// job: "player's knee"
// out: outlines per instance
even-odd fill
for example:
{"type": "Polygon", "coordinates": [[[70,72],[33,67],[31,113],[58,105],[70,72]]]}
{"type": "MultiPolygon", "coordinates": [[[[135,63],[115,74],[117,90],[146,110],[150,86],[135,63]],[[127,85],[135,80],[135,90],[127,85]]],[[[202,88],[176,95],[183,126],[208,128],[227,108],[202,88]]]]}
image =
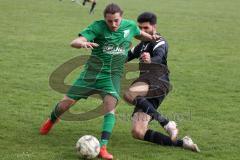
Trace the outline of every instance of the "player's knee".
{"type": "Polygon", "coordinates": [[[125,92],[123,97],[125,101],[132,104],[134,100],[134,98],[130,91],[127,91],[125,92]]]}
{"type": "Polygon", "coordinates": [[[105,100],[107,101],[104,101],[104,106],[108,108],[114,108],[116,104],[116,102],[113,102],[109,100],[105,100]]]}
{"type": "Polygon", "coordinates": [[[116,98],[115,98],[112,96],[107,95],[107,97],[106,95],[103,101],[104,113],[113,112],[114,113],[115,108],[117,104],[117,102],[116,98]]]}
{"type": "Polygon", "coordinates": [[[58,104],[58,109],[62,111],[66,111],[67,110],[73,105],[77,102],[76,101],[72,99],[64,97],[58,104]]]}
{"type": "Polygon", "coordinates": [[[132,129],[131,134],[132,132],[132,137],[136,139],[140,139],[140,140],[144,139],[145,133],[146,133],[146,129],[142,128],[138,128],[136,127],[132,129]]]}

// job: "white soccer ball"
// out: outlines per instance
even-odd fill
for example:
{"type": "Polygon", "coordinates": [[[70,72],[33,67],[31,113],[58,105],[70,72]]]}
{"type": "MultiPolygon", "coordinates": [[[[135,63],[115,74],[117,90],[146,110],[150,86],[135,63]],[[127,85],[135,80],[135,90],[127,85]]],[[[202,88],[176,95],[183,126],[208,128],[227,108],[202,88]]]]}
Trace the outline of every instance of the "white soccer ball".
{"type": "Polygon", "coordinates": [[[88,159],[92,159],[94,158],[99,154],[100,150],[100,144],[98,140],[98,139],[93,136],[89,135],[86,135],[82,137],[77,141],[76,146],[78,156],[82,158],[88,159]]]}

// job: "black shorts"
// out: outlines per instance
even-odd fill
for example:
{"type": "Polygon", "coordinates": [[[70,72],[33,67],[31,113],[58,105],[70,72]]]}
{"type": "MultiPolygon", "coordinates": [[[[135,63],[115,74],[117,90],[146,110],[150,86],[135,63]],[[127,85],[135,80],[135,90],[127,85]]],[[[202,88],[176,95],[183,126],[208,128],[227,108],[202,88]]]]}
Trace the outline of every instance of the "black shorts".
{"type": "Polygon", "coordinates": [[[166,96],[172,88],[170,83],[169,80],[168,75],[163,75],[156,73],[154,74],[150,72],[148,73],[141,74],[139,78],[135,80],[132,84],[136,83],[137,82],[144,82],[148,84],[149,86],[149,90],[146,96],[144,97],[149,98],[150,98],[166,96]]]}
{"type": "Polygon", "coordinates": [[[151,98],[165,96],[168,94],[172,87],[171,86],[169,79],[169,71],[167,67],[167,66],[162,65],[158,64],[151,64],[141,63],[139,64],[140,76],[131,84],[138,82],[144,82],[148,84],[149,86],[149,90],[146,96],[145,97],[147,98],[151,98]]]}
{"type": "MultiPolygon", "coordinates": [[[[163,65],[155,64],[147,64],[143,63],[139,65],[140,75],[132,84],[136,83],[137,82],[144,82],[148,84],[149,86],[149,90],[146,96],[144,97],[147,99],[152,103],[155,109],[159,109],[158,108],[164,99],[171,89],[172,88],[170,83],[169,76],[169,71],[167,67],[163,65]]],[[[134,108],[133,114],[136,112],[142,112],[142,110],[136,107],[134,108]]]]}

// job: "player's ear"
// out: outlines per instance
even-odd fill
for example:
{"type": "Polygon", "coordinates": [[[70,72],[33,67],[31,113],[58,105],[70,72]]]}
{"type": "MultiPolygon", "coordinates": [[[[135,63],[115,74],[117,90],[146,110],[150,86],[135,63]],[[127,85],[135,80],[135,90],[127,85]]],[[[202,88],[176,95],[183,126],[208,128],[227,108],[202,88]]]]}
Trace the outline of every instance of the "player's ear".
{"type": "Polygon", "coordinates": [[[154,30],[156,30],[156,26],[157,27],[155,23],[154,25],[152,25],[154,30]]]}

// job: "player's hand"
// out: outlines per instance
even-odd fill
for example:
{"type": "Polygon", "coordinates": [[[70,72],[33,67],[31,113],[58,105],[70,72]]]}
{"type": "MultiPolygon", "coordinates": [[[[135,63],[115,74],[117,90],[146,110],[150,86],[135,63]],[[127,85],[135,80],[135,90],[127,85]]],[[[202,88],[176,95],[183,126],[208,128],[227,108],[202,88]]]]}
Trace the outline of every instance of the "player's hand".
{"type": "Polygon", "coordinates": [[[70,45],[74,48],[81,48],[94,49],[92,48],[97,47],[100,45],[96,44],[98,43],[88,42],[86,38],[82,36],[81,36],[77,38],[72,41],[70,45]]]}
{"type": "Polygon", "coordinates": [[[81,44],[81,48],[92,49],[99,46],[97,43],[89,42],[82,42],[81,44]]]}
{"type": "Polygon", "coordinates": [[[141,55],[141,59],[142,59],[144,63],[151,63],[151,57],[149,52],[143,52],[141,55]]]}
{"type": "Polygon", "coordinates": [[[157,34],[153,34],[152,36],[152,40],[155,41],[161,38],[161,36],[157,34]]]}

